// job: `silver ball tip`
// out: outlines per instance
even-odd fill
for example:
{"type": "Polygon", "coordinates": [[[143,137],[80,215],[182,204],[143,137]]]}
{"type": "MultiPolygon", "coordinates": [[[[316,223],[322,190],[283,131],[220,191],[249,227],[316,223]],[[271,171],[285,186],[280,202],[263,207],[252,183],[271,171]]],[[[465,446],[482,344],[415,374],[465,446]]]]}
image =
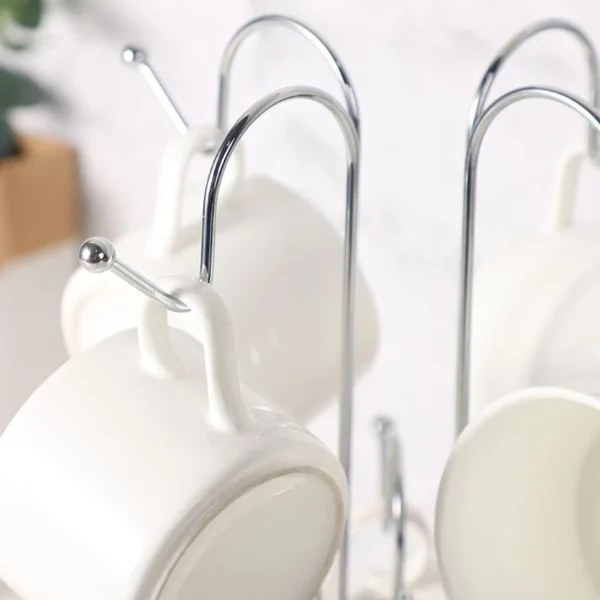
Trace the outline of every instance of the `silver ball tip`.
{"type": "Polygon", "coordinates": [[[93,237],[85,241],[81,246],[79,250],[79,262],[84,269],[92,273],[102,273],[110,269],[116,260],[116,251],[113,245],[108,239],[101,237],[93,237]]]}
{"type": "Polygon", "coordinates": [[[146,62],[147,56],[146,52],[141,48],[134,46],[126,46],[123,50],[121,55],[123,61],[127,64],[133,65],[137,65],[142,64],[146,62]]]}
{"type": "Polygon", "coordinates": [[[388,417],[384,415],[380,415],[373,420],[372,424],[372,428],[373,432],[377,435],[382,435],[393,429],[394,425],[393,421],[388,417]]]}

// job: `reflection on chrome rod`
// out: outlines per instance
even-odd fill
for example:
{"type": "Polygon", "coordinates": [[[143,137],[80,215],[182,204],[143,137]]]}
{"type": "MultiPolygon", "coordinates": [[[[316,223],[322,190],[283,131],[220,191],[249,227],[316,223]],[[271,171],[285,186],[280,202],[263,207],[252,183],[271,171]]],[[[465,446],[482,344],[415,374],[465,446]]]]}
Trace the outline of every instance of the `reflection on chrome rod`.
{"type": "Polygon", "coordinates": [[[381,491],[384,507],[382,526],[384,531],[392,530],[394,534],[393,591],[392,600],[412,600],[412,596],[406,589],[405,572],[406,540],[406,508],[402,474],[400,441],[395,423],[389,417],[381,416],[374,420],[374,430],[379,439],[380,447],[381,485],[381,491]]]}

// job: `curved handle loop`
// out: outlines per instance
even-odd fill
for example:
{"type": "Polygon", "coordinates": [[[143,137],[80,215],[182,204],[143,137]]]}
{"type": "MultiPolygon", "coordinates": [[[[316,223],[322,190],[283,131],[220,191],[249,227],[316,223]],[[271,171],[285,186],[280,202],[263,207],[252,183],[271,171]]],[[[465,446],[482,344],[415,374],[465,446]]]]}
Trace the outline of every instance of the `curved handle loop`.
{"type": "Polygon", "coordinates": [[[150,280],[118,258],[115,248],[107,238],[94,237],[84,241],[79,250],[79,262],[84,269],[97,275],[110,271],[141,292],[148,298],[142,306],[138,335],[142,367],[155,376],[162,377],[175,377],[187,374],[188,367],[171,343],[167,311],[179,313],[193,313],[200,327],[199,337],[204,349],[209,405],[206,419],[217,429],[242,431],[250,427],[253,420],[242,398],[236,359],[236,347],[232,319],[223,301],[213,288],[205,283],[182,278],[172,278],[172,286],[178,286],[178,294],[173,293],[150,280]]]}
{"type": "Polygon", "coordinates": [[[456,436],[457,438],[469,421],[469,395],[472,291],[473,277],[473,257],[475,226],[476,188],[476,179],[478,160],[483,139],[492,122],[507,107],[522,100],[533,98],[544,99],[559,103],[573,110],[586,119],[596,133],[600,135],[600,112],[590,107],[581,99],[556,89],[537,87],[528,87],[515,90],[500,97],[486,109],[477,122],[468,142],[465,165],[462,232],[459,310],[455,420],[456,436]]]}
{"type": "MultiPolygon", "coordinates": [[[[203,282],[179,282],[183,289],[176,294],[190,309],[190,316],[195,319],[199,336],[204,352],[208,399],[207,422],[218,431],[245,431],[251,427],[252,418],[243,400],[241,392],[236,358],[234,329],[231,317],[224,303],[213,287],[203,282]]],[[[140,357],[143,368],[153,375],[160,377],[181,376],[187,374],[188,368],[171,343],[167,309],[151,299],[147,299],[143,302],[138,330],[140,357]]]]}
{"type": "Polygon", "coordinates": [[[570,153],[566,158],[562,166],[555,197],[549,211],[546,216],[542,226],[542,230],[547,233],[557,233],[569,228],[573,225],[573,221],[576,199],[578,194],[582,168],[584,167],[589,153],[584,150],[577,150],[570,153]]]}
{"type": "MultiPolygon", "coordinates": [[[[191,127],[186,133],[176,139],[167,149],[163,155],[161,162],[158,180],[158,191],[152,226],[144,248],[147,256],[154,258],[163,258],[169,255],[174,251],[180,236],[182,213],[182,203],[187,172],[193,158],[204,150],[214,139],[216,133],[213,128],[191,127]]],[[[234,167],[230,187],[233,189],[241,179],[243,171],[243,157],[241,152],[236,152],[233,158],[234,167]]]]}
{"type": "MultiPolygon", "coordinates": [[[[431,545],[432,536],[428,525],[423,515],[413,507],[409,505],[403,505],[403,537],[409,529],[420,539],[417,552],[410,555],[406,552],[406,547],[402,548],[403,558],[400,562],[396,554],[393,571],[382,570],[371,574],[364,586],[364,592],[371,592],[382,599],[388,595],[395,600],[401,598],[405,599],[413,597],[407,590],[412,590],[420,584],[427,572],[434,554],[431,545]],[[402,572],[401,579],[399,579],[400,568],[402,572]]],[[[383,501],[368,507],[361,513],[352,515],[349,526],[352,536],[356,535],[367,526],[375,522],[380,521],[386,509],[383,501]]]]}
{"type": "MultiPolygon", "coordinates": [[[[353,402],[354,362],[354,321],[358,187],[360,144],[358,133],[349,114],[333,97],[315,88],[307,87],[291,87],[274,92],[255,103],[247,112],[242,115],[225,136],[215,155],[214,161],[208,177],[204,198],[200,275],[200,279],[212,283],[215,250],[216,212],[217,198],[225,170],[235,148],[249,128],[264,114],[281,103],[295,99],[312,100],[328,109],[341,128],[346,146],[346,201],[343,270],[342,342],[338,456],[348,478],[350,477],[350,462],[353,402]]],[[[343,600],[347,597],[348,534],[346,529],[339,560],[339,596],[343,600]]]]}
{"type": "Polygon", "coordinates": [[[292,18],[276,14],[272,14],[259,17],[250,21],[244,25],[235,33],[226,46],[221,61],[219,79],[217,116],[217,128],[223,133],[226,129],[227,115],[229,101],[230,79],[230,74],[232,63],[243,41],[255,31],[266,25],[280,25],[300,34],[319,50],[337,77],[343,92],[348,112],[353,120],[356,131],[360,134],[360,124],[359,109],[357,97],[348,75],[341,61],[329,45],[314,31],[306,25],[292,18]]]}
{"type": "MultiPolygon", "coordinates": [[[[479,84],[471,105],[468,120],[468,130],[467,141],[471,137],[477,122],[485,108],[486,101],[496,77],[507,60],[526,42],[540,33],[552,30],[561,30],[572,35],[581,45],[584,51],[587,63],[589,82],[588,87],[589,101],[596,109],[600,109],[600,77],[597,52],[590,38],[577,26],[565,20],[559,19],[549,19],[531,25],[518,33],[505,44],[490,64],[479,84]]],[[[588,151],[591,158],[595,161],[600,161],[600,134],[590,125],[588,137],[588,151]]]]}

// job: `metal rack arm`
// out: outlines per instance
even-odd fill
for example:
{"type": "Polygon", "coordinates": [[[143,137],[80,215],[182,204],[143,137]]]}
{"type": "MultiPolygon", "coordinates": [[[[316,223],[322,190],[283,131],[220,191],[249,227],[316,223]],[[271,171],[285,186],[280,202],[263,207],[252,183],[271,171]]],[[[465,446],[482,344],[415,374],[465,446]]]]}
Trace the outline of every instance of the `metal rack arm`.
{"type": "Polygon", "coordinates": [[[600,112],[586,104],[583,100],[557,89],[537,87],[525,87],[510,92],[497,99],[483,113],[477,122],[468,143],[465,163],[460,281],[456,390],[455,428],[457,438],[469,421],[469,397],[471,342],[471,321],[473,288],[473,263],[476,203],[476,180],[478,160],[483,139],[494,119],[506,108],[519,101],[535,98],[557,102],[573,110],[586,119],[595,133],[600,134],[600,112]]]}
{"type": "MultiPolygon", "coordinates": [[[[343,266],[342,344],[338,455],[347,476],[350,481],[354,370],[354,310],[358,200],[358,184],[360,153],[359,137],[352,120],[345,109],[331,96],[315,88],[307,87],[290,87],[271,93],[256,103],[242,115],[225,136],[216,153],[206,184],[203,209],[200,278],[211,283],[214,276],[214,267],[217,198],[224,172],[235,148],[249,128],[264,114],[279,104],[296,99],[308,100],[324,106],[332,115],[342,130],[346,146],[346,187],[345,234],[343,266]]],[[[345,600],[347,596],[348,552],[348,532],[346,528],[340,555],[340,580],[339,589],[340,599],[345,600]]]]}
{"type": "Polygon", "coordinates": [[[326,43],[322,37],[306,25],[294,19],[281,15],[272,14],[259,17],[250,21],[241,27],[233,36],[226,46],[221,60],[219,78],[217,118],[217,126],[220,131],[225,132],[230,92],[230,74],[233,61],[243,41],[257,30],[267,25],[279,25],[298,33],[308,40],[312,45],[320,51],[335,74],[342,89],[348,111],[353,121],[357,131],[360,135],[360,122],[358,102],[357,97],[346,70],[341,61],[331,47],[326,43]]]}
{"type": "MultiPolygon", "coordinates": [[[[590,38],[577,26],[565,20],[559,19],[548,19],[531,25],[518,33],[505,44],[490,64],[479,84],[470,108],[467,139],[470,138],[477,122],[483,111],[492,86],[499,72],[507,60],[527,41],[543,32],[555,30],[560,30],[570,34],[579,42],[584,52],[588,71],[588,93],[589,101],[596,109],[600,109],[600,78],[597,52],[590,38]]],[[[590,156],[596,161],[600,161],[600,137],[594,127],[590,126],[588,136],[588,147],[590,156]]]]}

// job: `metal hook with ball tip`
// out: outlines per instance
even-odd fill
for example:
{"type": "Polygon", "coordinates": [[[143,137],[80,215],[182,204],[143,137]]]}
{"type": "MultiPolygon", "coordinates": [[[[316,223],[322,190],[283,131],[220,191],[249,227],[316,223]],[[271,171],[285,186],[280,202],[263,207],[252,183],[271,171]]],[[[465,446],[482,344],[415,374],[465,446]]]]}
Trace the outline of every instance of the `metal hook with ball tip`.
{"type": "MultiPolygon", "coordinates": [[[[261,16],[246,23],[234,34],[226,46],[220,62],[216,128],[222,135],[226,132],[227,110],[229,103],[230,75],[233,61],[243,41],[253,32],[266,25],[278,25],[300,34],[321,52],[334,73],[342,89],[347,109],[354,123],[356,130],[360,135],[360,120],[358,103],[356,93],[344,66],[340,59],[324,39],[308,26],[294,19],[282,15],[273,14],[261,16]]],[[[143,76],[180,133],[185,134],[190,127],[156,73],[149,63],[147,53],[141,48],[129,44],[122,52],[122,61],[137,69],[143,76]]],[[[216,140],[207,151],[213,151],[217,144],[216,140]]]]}
{"type": "Polygon", "coordinates": [[[110,271],[147,296],[159,302],[168,310],[179,313],[190,312],[190,308],[175,296],[166,291],[134,269],[117,258],[116,249],[108,239],[101,237],[93,237],[86,240],[79,249],[79,261],[82,267],[89,272],[96,274],[110,271]]]}
{"type": "Polygon", "coordinates": [[[122,58],[123,62],[136,68],[146,80],[152,90],[180,133],[184,134],[188,131],[189,127],[187,122],[179,109],[152,67],[149,63],[146,51],[136,46],[129,45],[122,50],[122,58]]]}

